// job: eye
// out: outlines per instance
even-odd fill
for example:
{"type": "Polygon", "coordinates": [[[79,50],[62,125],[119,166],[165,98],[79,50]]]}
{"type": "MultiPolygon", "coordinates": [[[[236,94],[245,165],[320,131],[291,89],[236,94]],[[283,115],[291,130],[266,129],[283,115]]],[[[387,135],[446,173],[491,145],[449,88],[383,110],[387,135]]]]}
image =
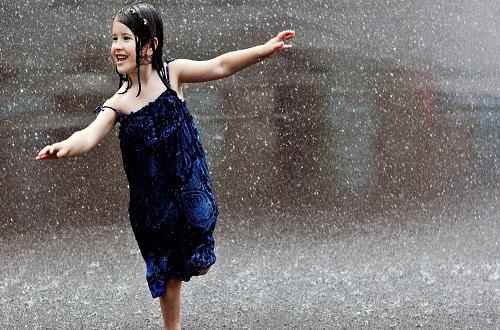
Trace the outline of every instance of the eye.
{"type": "Polygon", "coordinates": [[[129,36],[126,36],[125,35],[124,40],[130,40],[133,39],[129,36]]]}

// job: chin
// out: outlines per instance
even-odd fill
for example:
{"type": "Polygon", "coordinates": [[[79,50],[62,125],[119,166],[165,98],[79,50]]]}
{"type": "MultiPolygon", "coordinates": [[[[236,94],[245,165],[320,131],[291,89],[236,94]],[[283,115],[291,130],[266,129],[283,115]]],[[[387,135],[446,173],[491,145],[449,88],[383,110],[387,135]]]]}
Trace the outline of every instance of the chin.
{"type": "Polygon", "coordinates": [[[116,66],[116,68],[117,72],[123,75],[132,73],[133,72],[135,67],[128,66],[124,65],[119,65],[121,66],[116,66]]]}
{"type": "Polygon", "coordinates": [[[122,74],[123,75],[128,73],[122,69],[117,67],[116,70],[119,74],[122,74]]]}

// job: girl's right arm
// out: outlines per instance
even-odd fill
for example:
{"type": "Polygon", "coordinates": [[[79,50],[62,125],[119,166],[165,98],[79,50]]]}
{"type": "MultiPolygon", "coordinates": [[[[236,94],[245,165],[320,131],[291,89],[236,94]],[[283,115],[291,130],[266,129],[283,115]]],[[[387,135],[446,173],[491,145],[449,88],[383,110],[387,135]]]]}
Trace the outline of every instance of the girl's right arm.
{"type": "Polygon", "coordinates": [[[116,113],[110,109],[105,111],[101,111],[93,122],[85,128],[74,133],[68,138],[62,141],[46,146],[37,154],[36,159],[38,160],[51,159],[57,159],[65,157],[76,156],[86,153],[95,147],[113,128],[116,118],[116,113]]]}

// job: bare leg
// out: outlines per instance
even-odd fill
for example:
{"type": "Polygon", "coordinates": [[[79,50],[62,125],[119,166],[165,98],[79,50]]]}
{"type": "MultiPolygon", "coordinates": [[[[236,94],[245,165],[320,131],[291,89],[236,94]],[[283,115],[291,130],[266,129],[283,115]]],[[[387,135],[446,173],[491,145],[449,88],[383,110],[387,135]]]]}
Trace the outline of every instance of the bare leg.
{"type": "Polygon", "coordinates": [[[167,288],[166,293],[162,296],[159,299],[164,322],[164,326],[166,330],[181,330],[181,295],[182,281],[174,279],[169,279],[166,286],[167,288]]]}

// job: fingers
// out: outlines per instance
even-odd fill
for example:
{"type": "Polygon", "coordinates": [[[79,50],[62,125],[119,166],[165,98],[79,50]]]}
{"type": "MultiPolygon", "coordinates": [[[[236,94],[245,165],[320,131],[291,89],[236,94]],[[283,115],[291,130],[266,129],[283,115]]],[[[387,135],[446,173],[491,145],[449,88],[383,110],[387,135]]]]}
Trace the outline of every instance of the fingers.
{"type": "Polygon", "coordinates": [[[64,148],[63,148],[56,153],[57,158],[61,158],[66,156],[68,154],[68,150],[64,148]]]}
{"type": "Polygon", "coordinates": [[[285,41],[290,39],[294,37],[295,35],[295,31],[291,30],[287,30],[280,32],[277,36],[278,40],[280,40],[285,41]]]}
{"type": "Polygon", "coordinates": [[[57,143],[56,144],[45,146],[37,155],[35,159],[40,160],[49,159],[60,158],[65,156],[68,154],[68,150],[60,145],[61,144],[57,143]]]}
{"type": "Polygon", "coordinates": [[[50,150],[50,144],[49,146],[45,146],[44,148],[40,150],[36,157],[37,161],[39,159],[43,159],[47,158],[50,150]]]}
{"type": "Polygon", "coordinates": [[[278,42],[274,44],[273,51],[273,53],[279,51],[283,50],[284,49],[288,49],[292,48],[292,45],[288,44],[284,44],[286,43],[283,41],[278,41],[278,42]]]}
{"type": "Polygon", "coordinates": [[[276,37],[274,38],[273,39],[275,43],[275,44],[273,48],[273,53],[280,50],[292,48],[292,45],[288,44],[284,42],[291,39],[295,36],[295,31],[291,30],[286,30],[278,33],[276,37]]]}

